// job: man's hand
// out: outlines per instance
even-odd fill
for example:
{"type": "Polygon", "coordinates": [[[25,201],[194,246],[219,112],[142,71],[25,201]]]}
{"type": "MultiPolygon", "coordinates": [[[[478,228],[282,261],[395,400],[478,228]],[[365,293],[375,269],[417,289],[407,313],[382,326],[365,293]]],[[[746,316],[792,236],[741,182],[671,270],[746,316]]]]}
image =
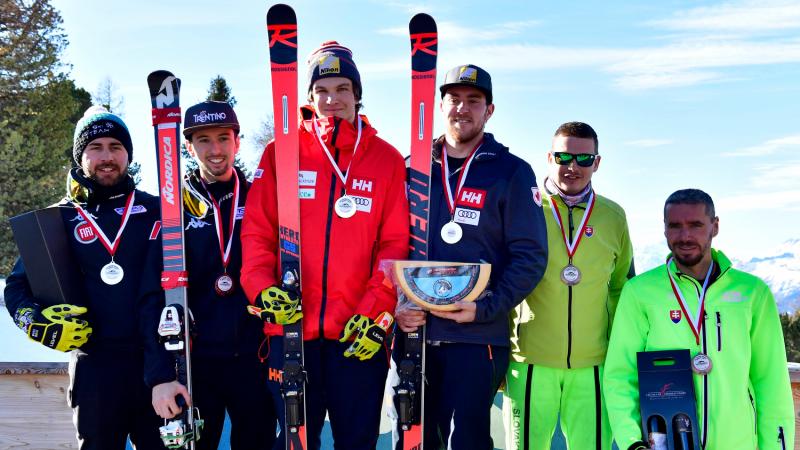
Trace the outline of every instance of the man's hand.
{"type": "Polygon", "coordinates": [[[375,321],[366,316],[358,314],[351,317],[345,326],[341,334],[339,342],[346,342],[352,335],[356,334],[353,343],[344,353],[344,357],[349,357],[354,356],[363,361],[371,359],[383,345],[388,331],[393,322],[392,316],[387,312],[383,312],[377,317],[375,321]]]}
{"type": "Polygon", "coordinates": [[[475,320],[477,306],[475,302],[456,302],[455,305],[459,308],[452,311],[439,311],[431,310],[430,313],[437,317],[454,321],[458,323],[469,323],[475,320]]]}
{"type": "Polygon", "coordinates": [[[294,323],[302,318],[303,314],[297,310],[300,300],[299,296],[276,287],[271,287],[262,291],[257,301],[260,306],[253,306],[251,305],[247,307],[249,313],[258,316],[267,323],[271,323],[279,325],[286,325],[294,323]]]}
{"type": "Polygon", "coordinates": [[[165,419],[169,419],[174,417],[182,411],[176,400],[179,395],[184,399],[185,404],[191,406],[191,400],[187,388],[177,381],[163,383],[155,386],[152,390],[152,404],[155,411],[159,416],[165,419]]]}
{"type": "Polygon", "coordinates": [[[14,320],[18,327],[25,331],[31,339],[51,348],[64,352],[70,351],[79,348],[87,342],[92,333],[92,329],[87,321],[78,317],[86,313],[88,308],[67,304],[60,304],[45,308],[40,311],[33,307],[22,307],[15,312],[14,320]]]}
{"type": "Polygon", "coordinates": [[[411,332],[415,331],[420,327],[425,325],[426,319],[426,312],[422,310],[414,308],[407,307],[405,308],[397,308],[395,315],[395,320],[399,328],[404,332],[411,332]]]}

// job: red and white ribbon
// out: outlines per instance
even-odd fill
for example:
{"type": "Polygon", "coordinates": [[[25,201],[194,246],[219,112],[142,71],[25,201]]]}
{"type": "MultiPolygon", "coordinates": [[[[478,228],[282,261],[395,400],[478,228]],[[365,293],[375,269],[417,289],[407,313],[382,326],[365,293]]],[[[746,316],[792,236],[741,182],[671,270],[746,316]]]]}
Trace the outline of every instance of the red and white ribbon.
{"type": "Polygon", "coordinates": [[[579,225],[579,231],[571,242],[564,227],[557,202],[550,196],[551,210],[555,220],[560,229],[566,248],[570,262],[576,252],[585,231],[590,216],[591,216],[595,202],[595,195],[594,191],[591,191],[587,202],[586,211],[579,225]]]}
{"type": "Polygon", "coordinates": [[[442,181],[451,217],[455,214],[455,207],[456,199],[459,197],[465,183],[470,166],[483,142],[482,139],[471,152],[464,164],[461,172],[457,181],[455,198],[448,180],[450,173],[446,149],[446,145],[442,144],[442,181]]]}
{"type": "Polygon", "coordinates": [[[113,259],[118,247],[124,230],[126,226],[132,210],[132,206],[134,202],[135,195],[135,191],[132,191],[129,195],[123,212],[121,225],[113,242],[108,239],[108,238],[99,226],[95,221],[91,214],[78,204],[74,202],[74,205],[78,212],[96,234],[113,259]]]}
{"type": "Polygon", "coordinates": [[[221,210],[219,204],[210,192],[204,182],[201,181],[212,203],[212,207],[214,211],[215,219],[215,225],[223,267],[225,272],[230,261],[230,253],[234,236],[234,229],[236,222],[236,214],[238,209],[240,188],[239,179],[235,171],[233,175],[234,180],[233,199],[231,209],[229,227],[229,235],[226,246],[223,249],[224,235],[224,229],[222,225],[222,219],[221,210]]]}
{"type": "Polygon", "coordinates": [[[702,289],[699,295],[699,306],[697,312],[694,316],[690,314],[690,309],[675,281],[669,268],[675,257],[671,257],[666,265],[666,269],[673,292],[683,312],[696,339],[698,346],[700,342],[700,333],[703,323],[702,318],[704,314],[704,303],[707,289],[714,265],[713,260],[710,265],[703,284],[702,289]]]}
{"type": "Polygon", "coordinates": [[[347,190],[347,179],[349,171],[358,149],[362,133],[362,121],[359,116],[357,119],[357,137],[351,159],[345,172],[343,173],[334,159],[329,150],[323,141],[321,131],[317,119],[314,117],[313,125],[319,142],[345,189],[345,193],[347,190]]]}

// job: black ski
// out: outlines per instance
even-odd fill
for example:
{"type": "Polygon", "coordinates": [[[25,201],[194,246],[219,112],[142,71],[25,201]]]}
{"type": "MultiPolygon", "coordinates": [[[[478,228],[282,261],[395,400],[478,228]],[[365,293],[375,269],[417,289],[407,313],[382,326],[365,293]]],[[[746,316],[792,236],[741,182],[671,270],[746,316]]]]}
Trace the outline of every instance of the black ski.
{"type": "MultiPolygon", "coordinates": [[[[437,27],[433,18],[426,14],[417,14],[410,20],[409,27],[411,47],[412,112],[411,123],[411,159],[408,178],[408,195],[410,210],[410,241],[409,260],[428,260],[428,233],[433,117],[436,86],[436,66],[438,43],[437,27]]],[[[397,339],[402,346],[397,365],[399,383],[395,388],[395,404],[398,414],[399,440],[396,449],[401,450],[421,450],[423,445],[424,374],[425,328],[421,327],[415,332],[398,334],[397,339]]]]}
{"type": "MultiPolygon", "coordinates": [[[[183,205],[181,193],[180,132],[181,111],[179,104],[180,80],[168,71],[159,70],[151,73],[147,78],[152,104],[152,115],[159,172],[159,184],[163,261],[162,286],[165,290],[166,304],[159,323],[158,332],[165,348],[175,356],[177,381],[186,386],[191,398],[190,317],[187,301],[187,276],[185,262],[183,216],[183,205]]],[[[178,400],[183,412],[160,428],[161,436],[166,447],[174,449],[180,448],[195,449],[195,441],[199,439],[203,423],[196,408],[187,407],[181,396],[178,400]]]]}

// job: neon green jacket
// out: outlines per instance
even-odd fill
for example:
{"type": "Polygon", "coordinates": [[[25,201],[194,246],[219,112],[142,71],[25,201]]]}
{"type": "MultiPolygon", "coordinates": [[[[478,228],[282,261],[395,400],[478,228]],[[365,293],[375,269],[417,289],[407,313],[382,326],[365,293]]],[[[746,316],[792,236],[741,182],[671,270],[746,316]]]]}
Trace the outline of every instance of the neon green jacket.
{"type": "MultiPolygon", "coordinates": [[[[694,375],[697,406],[699,440],[706,450],[743,450],[747,449],[774,450],[792,449],[794,444],[794,417],[792,393],[787,369],[785,348],[777,307],[768,286],[759,278],[732,268],[729,260],[720,252],[712,250],[712,258],[719,266],[719,276],[707,289],[704,320],[698,344],[669,283],[665,264],[630,280],[623,290],[612,333],[604,374],[604,393],[615,440],[622,450],[643,438],[641,427],[636,356],[637,352],[689,348],[692,357],[701,351],[711,357],[712,367],[708,376],[694,375]]],[[[696,314],[701,286],[695,279],[679,273],[673,262],[669,268],[692,314],[696,314]]]]}
{"type": "MultiPolygon", "coordinates": [[[[603,364],[605,357],[611,324],[623,285],[633,273],[632,249],[625,213],[621,207],[607,198],[596,195],[594,208],[573,259],[573,264],[581,270],[581,281],[571,288],[560,280],[560,272],[569,262],[563,236],[553,216],[551,202],[555,200],[568,233],[569,210],[559,196],[543,196],[543,205],[548,237],[548,263],[544,276],[531,294],[512,313],[512,358],[519,362],[543,365],[554,368],[580,368],[603,364]]],[[[576,234],[585,212],[586,202],[572,208],[572,220],[576,234]]]]}

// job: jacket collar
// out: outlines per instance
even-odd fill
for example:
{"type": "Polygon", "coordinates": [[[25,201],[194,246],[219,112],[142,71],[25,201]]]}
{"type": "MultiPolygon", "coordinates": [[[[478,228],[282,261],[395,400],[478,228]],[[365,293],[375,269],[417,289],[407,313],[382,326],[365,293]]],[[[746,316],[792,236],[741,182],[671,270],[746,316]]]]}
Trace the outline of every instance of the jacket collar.
{"type": "MultiPolygon", "coordinates": [[[[184,182],[182,192],[185,212],[194,217],[199,218],[204,218],[212,208],[211,202],[207,191],[204,187],[200,177],[199,169],[196,169],[184,176],[184,182]]],[[[238,177],[240,185],[240,189],[246,189],[247,183],[246,176],[238,167],[234,166],[234,176],[238,177]]]]}
{"type": "Polygon", "coordinates": [[[114,186],[103,186],[98,184],[93,180],[85,176],[81,168],[74,167],[68,172],[66,186],[66,193],[65,200],[71,202],[84,203],[92,206],[110,200],[124,197],[135,189],[136,183],[129,174],[114,186]]]}
{"type": "MultiPolygon", "coordinates": [[[[495,159],[504,153],[508,153],[509,149],[496,141],[491,133],[484,133],[482,145],[475,156],[474,161],[490,160],[495,159]]],[[[437,162],[441,163],[442,148],[445,141],[445,136],[443,134],[433,142],[432,159],[437,162]]]]}
{"type": "MultiPolygon", "coordinates": [[[[725,274],[732,266],[732,263],[728,257],[722,252],[713,248],[711,250],[712,257],[712,261],[717,264],[720,269],[713,271],[719,273],[718,278],[725,274]]],[[[674,259],[669,265],[667,269],[675,276],[682,274],[677,267],[676,262],[675,264],[674,259]]],[[[666,256],[666,261],[669,261],[672,256],[673,256],[671,252],[666,256]]]]}
{"type": "MultiPolygon", "coordinates": [[[[353,124],[336,117],[318,117],[314,109],[309,105],[300,107],[301,128],[312,135],[316,141],[316,131],[314,127],[315,118],[320,129],[322,139],[325,144],[331,151],[335,148],[341,151],[353,152],[358,135],[357,129],[353,124]]],[[[377,130],[374,129],[365,115],[358,115],[359,119],[362,120],[362,125],[361,140],[359,144],[359,151],[364,151],[368,148],[367,143],[368,139],[377,134],[377,130]]]]}

